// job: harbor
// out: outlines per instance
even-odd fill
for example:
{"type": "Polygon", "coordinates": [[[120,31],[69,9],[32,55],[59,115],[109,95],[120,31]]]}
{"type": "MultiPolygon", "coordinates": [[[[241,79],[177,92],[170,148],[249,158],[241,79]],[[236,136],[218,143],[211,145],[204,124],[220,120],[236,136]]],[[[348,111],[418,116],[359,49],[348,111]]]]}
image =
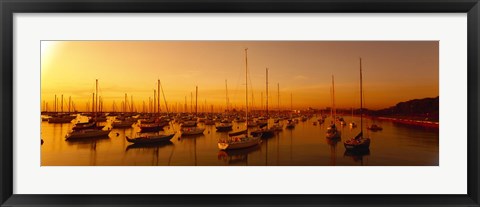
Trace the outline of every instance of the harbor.
{"type": "MultiPolygon", "coordinates": [[[[228,136],[228,132],[216,132],[215,125],[206,125],[199,123],[200,127],[206,128],[202,135],[183,137],[177,132],[170,142],[143,146],[130,143],[126,140],[126,136],[134,136],[140,130],[137,126],[121,129],[113,129],[107,137],[99,139],[81,140],[70,142],[65,140],[65,136],[72,127],[73,123],[61,124],[51,124],[42,121],[42,135],[44,142],[42,146],[42,166],[63,166],[68,165],[91,166],[223,166],[357,166],[437,166],[439,162],[438,152],[439,148],[438,129],[420,128],[388,121],[379,120],[375,122],[383,127],[383,131],[369,132],[372,142],[369,151],[357,154],[347,152],[341,141],[354,136],[359,132],[359,128],[351,129],[347,126],[340,127],[343,139],[333,142],[325,138],[325,133],[328,125],[324,124],[314,126],[313,122],[318,122],[318,116],[314,116],[305,121],[300,120],[294,129],[284,129],[273,136],[263,140],[261,144],[255,147],[233,151],[223,151],[218,149],[217,141],[228,136]]],[[[166,133],[174,133],[174,129],[179,129],[179,123],[173,123],[165,128],[166,133]]],[[[237,130],[244,127],[244,123],[233,123],[233,128],[237,130]]],[[[354,122],[360,123],[359,117],[353,117],[354,122]]],[[[274,120],[270,118],[269,122],[273,124],[274,120]]],[[[329,118],[324,122],[330,122],[329,118]]],[[[351,119],[346,117],[347,122],[351,119]]]]}
{"type": "MultiPolygon", "coordinates": [[[[229,47],[243,42],[192,43],[156,42],[151,45],[142,45],[142,52],[147,48],[161,50],[173,45],[194,50],[199,48],[197,44],[206,44],[236,52],[235,69],[222,71],[227,78],[218,80],[218,74],[199,73],[194,71],[173,73],[154,79],[145,74],[159,72],[153,69],[137,72],[120,86],[115,79],[133,72],[129,68],[118,74],[116,67],[99,72],[91,69],[92,74],[109,74],[96,78],[78,78],[78,72],[60,72],[54,62],[49,62],[51,69],[45,72],[51,80],[62,73],[73,78],[69,81],[62,80],[46,81],[46,87],[42,87],[41,136],[40,141],[42,166],[439,166],[439,101],[437,80],[433,77],[432,82],[422,82],[423,85],[409,85],[405,82],[413,79],[409,76],[392,76],[387,78],[404,81],[399,85],[384,81],[379,75],[382,71],[372,59],[350,58],[343,70],[332,70],[330,74],[310,76],[323,70],[297,71],[286,68],[278,70],[267,67],[259,68],[258,50],[265,48],[284,48],[280,45],[296,44],[319,49],[321,44],[288,43],[249,43],[257,46],[252,55],[249,47],[229,47]],[[82,82],[81,87],[74,86],[75,82],[82,82]],[[136,78],[143,81],[132,85],[136,78]],[[291,73],[310,74],[292,76],[291,73]],[[60,83],[65,84],[64,88],[57,88],[60,83]]],[[[105,50],[109,43],[63,43],[63,48],[90,47],[94,46],[105,50]]],[[[123,46],[129,45],[137,51],[139,43],[113,43],[123,46]]],[[[215,65],[215,60],[203,57],[199,62],[215,65]]],[[[69,65],[78,61],[76,56],[65,56],[76,60],[57,65],[69,65]]],[[[182,52],[177,48],[180,52],[168,60],[181,60],[182,52]]],[[[87,58],[98,58],[86,52],[80,56],[87,58]]],[[[107,68],[113,63],[104,62],[107,68]]],[[[51,49],[54,43],[47,43],[51,49]]]]}

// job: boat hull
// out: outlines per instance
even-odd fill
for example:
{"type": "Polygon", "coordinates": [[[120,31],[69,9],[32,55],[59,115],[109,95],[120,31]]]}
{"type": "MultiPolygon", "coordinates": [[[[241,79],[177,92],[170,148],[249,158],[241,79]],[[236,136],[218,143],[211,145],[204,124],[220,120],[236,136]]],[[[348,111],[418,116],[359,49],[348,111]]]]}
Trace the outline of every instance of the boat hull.
{"type": "Polygon", "coordinates": [[[203,134],[204,130],[205,132],[205,128],[197,128],[199,129],[186,130],[182,130],[182,136],[200,135],[203,134]]]}
{"type": "Polygon", "coordinates": [[[262,138],[267,138],[271,137],[275,135],[275,130],[273,129],[270,129],[266,130],[259,130],[251,132],[251,135],[254,136],[260,136],[262,138]]]}
{"type": "Polygon", "coordinates": [[[110,130],[105,131],[101,130],[93,130],[91,131],[85,130],[83,131],[75,131],[66,135],[66,140],[81,139],[95,138],[104,137],[108,137],[110,130]]]}
{"type": "Polygon", "coordinates": [[[112,126],[114,128],[128,128],[132,127],[133,123],[134,122],[130,122],[126,123],[113,123],[112,126]]]}
{"type": "Polygon", "coordinates": [[[231,125],[229,126],[216,126],[216,130],[220,132],[230,131],[232,130],[232,126],[231,125]]]}
{"type": "Polygon", "coordinates": [[[164,126],[157,124],[150,124],[148,125],[140,125],[139,128],[140,126],[140,131],[143,132],[157,132],[163,130],[163,128],[164,126]]]}
{"type": "Polygon", "coordinates": [[[336,133],[326,133],[326,138],[329,139],[339,139],[341,136],[341,132],[339,131],[334,132],[336,133]]]}
{"type": "Polygon", "coordinates": [[[344,146],[346,150],[354,151],[358,151],[369,150],[370,140],[369,138],[361,138],[363,139],[359,142],[353,142],[350,140],[348,140],[344,142],[344,146]]]}
{"type": "Polygon", "coordinates": [[[64,117],[66,118],[50,118],[48,119],[48,123],[71,123],[74,118],[68,117],[64,117]]]}
{"type": "Polygon", "coordinates": [[[131,139],[127,137],[126,138],[128,142],[136,144],[150,144],[164,142],[169,142],[174,136],[174,134],[169,134],[171,135],[167,135],[156,138],[146,138],[142,137],[134,138],[131,139]]]}
{"type": "Polygon", "coordinates": [[[255,146],[261,143],[261,139],[259,137],[255,137],[248,141],[235,143],[218,143],[218,146],[220,150],[224,150],[241,149],[255,146]]]}

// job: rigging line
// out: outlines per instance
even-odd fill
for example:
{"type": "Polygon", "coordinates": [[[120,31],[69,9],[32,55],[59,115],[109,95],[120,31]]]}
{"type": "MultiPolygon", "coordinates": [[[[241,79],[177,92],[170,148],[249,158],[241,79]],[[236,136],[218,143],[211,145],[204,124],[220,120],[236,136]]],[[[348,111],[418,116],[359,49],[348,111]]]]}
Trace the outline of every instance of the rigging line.
{"type": "Polygon", "coordinates": [[[168,115],[169,113],[169,111],[165,95],[163,88],[163,86],[160,81],[160,85],[161,91],[163,95],[164,100],[167,113],[168,115]]]}
{"type": "Polygon", "coordinates": [[[251,70],[248,70],[248,77],[250,84],[250,88],[252,95],[252,110],[255,106],[253,105],[255,104],[254,93],[252,81],[252,80],[251,76],[252,77],[250,73],[251,70]]]}

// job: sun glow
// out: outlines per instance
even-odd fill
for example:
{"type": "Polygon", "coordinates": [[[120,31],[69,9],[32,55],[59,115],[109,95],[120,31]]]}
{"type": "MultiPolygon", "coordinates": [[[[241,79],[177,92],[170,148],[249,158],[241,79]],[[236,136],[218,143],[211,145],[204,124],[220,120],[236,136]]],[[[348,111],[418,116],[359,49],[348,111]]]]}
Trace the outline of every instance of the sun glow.
{"type": "MultiPolygon", "coordinates": [[[[45,65],[51,62],[52,56],[57,48],[58,42],[54,41],[41,41],[41,61],[42,65],[45,65]]],[[[46,67],[42,67],[42,69],[48,68],[46,67]]]]}

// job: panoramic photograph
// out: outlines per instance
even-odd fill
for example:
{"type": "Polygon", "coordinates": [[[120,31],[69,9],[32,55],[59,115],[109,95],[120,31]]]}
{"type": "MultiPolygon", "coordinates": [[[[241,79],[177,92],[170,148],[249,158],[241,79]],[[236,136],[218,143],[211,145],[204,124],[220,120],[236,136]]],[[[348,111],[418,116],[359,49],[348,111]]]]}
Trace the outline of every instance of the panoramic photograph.
{"type": "Polygon", "coordinates": [[[40,138],[39,142],[41,166],[439,166],[439,41],[202,41],[41,41],[41,63],[40,138]]]}

